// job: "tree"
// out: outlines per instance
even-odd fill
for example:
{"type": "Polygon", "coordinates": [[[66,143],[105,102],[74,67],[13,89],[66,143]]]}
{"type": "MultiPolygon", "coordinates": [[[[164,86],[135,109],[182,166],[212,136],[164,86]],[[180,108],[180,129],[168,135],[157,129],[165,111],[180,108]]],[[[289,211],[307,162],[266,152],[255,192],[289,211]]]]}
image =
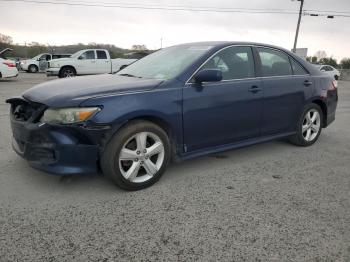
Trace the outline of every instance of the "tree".
{"type": "Polygon", "coordinates": [[[317,63],[317,57],[315,56],[310,56],[306,58],[307,61],[313,63],[317,63]]]}
{"type": "Polygon", "coordinates": [[[0,43],[8,44],[12,44],[13,42],[13,41],[12,37],[7,35],[3,34],[0,33],[0,43]]]}
{"type": "Polygon", "coordinates": [[[131,49],[135,51],[143,51],[148,50],[146,46],[144,45],[133,45],[131,49]]]}
{"type": "Polygon", "coordinates": [[[342,69],[350,69],[350,58],[343,58],[340,63],[342,69]]]}
{"type": "Polygon", "coordinates": [[[320,59],[319,63],[325,65],[330,65],[334,67],[338,67],[338,63],[337,62],[334,58],[331,57],[327,58],[328,57],[320,59]]]}
{"type": "Polygon", "coordinates": [[[318,58],[317,59],[318,61],[322,59],[322,58],[326,58],[327,57],[327,53],[325,51],[321,50],[320,50],[316,52],[314,56],[318,58]]]}

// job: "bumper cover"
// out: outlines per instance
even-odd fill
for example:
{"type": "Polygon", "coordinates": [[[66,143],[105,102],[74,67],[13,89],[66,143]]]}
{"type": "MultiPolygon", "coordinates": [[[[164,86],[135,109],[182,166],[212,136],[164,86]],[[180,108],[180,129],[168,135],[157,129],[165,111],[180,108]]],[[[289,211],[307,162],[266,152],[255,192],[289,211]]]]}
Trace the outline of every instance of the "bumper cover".
{"type": "Polygon", "coordinates": [[[99,150],[98,145],[88,144],[82,144],[78,137],[76,130],[60,129],[55,128],[49,124],[21,122],[12,119],[11,124],[13,135],[12,145],[15,152],[22,157],[27,160],[32,167],[49,173],[58,175],[77,174],[84,174],[97,173],[98,169],[97,160],[98,162],[99,150]]]}

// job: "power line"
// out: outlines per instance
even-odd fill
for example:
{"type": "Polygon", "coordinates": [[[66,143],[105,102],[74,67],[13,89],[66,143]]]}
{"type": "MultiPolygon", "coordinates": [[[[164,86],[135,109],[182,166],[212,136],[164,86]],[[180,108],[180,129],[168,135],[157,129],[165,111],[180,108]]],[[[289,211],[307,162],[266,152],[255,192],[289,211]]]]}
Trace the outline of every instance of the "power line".
{"type": "Polygon", "coordinates": [[[223,9],[217,8],[200,8],[195,7],[189,8],[191,7],[172,6],[174,7],[166,6],[157,6],[131,5],[107,3],[103,4],[104,3],[95,3],[91,2],[91,3],[81,1],[77,2],[69,1],[71,2],[57,1],[52,1],[46,0],[42,1],[34,0],[0,0],[0,2],[19,2],[41,4],[63,5],[72,6],[99,7],[110,8],[119,8],[132,9],[153,10],[157,10],[180,11],[190,11],[205,12],[228,13],[238,13],[275,14],[296,14],[295,11],[284,10],[286,11],[278,10],[256,9],[239,9],[221,8],[223,9]]]}
{"type": "MultiPolygon", "coordinates": [[[[78,0],[64,1],[54,0],[0,0],[0,2],[17,2],[39,4],[59,5],[72,6],[94,7],[111,8],[131,9],[150,10],[178,11],[208,12],[219,13],[238,13],[261,14],[281,14],[294,15],[299,13],[293,10],[283,9],[267,9],[245,8],[217,7],[199,7],[180,5],[163,5],[163,6],[150,3],[136,4],[138,3],[102,2],[93,2],[78,0]]],[[[309,9],[304,11],[303,15],[313,16],[342,17],[350,17],[350,12],[348,11],[343,12],[339,11],[330,11],[309,9]],[[309,12],[318,12],[319,14],[312,14],[309,12]]]]}

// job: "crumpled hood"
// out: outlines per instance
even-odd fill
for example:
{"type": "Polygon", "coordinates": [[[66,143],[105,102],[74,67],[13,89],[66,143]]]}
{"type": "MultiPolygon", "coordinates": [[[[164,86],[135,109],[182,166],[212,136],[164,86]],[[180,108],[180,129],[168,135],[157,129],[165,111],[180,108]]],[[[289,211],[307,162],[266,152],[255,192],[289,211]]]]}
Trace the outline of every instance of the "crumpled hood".
{"type": "Polygon", "coordinates": [[[50,107],[64,107],[77,106],[87,99],[103,95],[119,94],[125,92],[145,91],[152,89],[161,84],[163,80],[151,79],[146,79],[116,75],[108,74],[104,74],[102,75],[87,76],[53,80],[38,85],[24,92],[22,95],[27,100],[44,104],[50,107]]]}

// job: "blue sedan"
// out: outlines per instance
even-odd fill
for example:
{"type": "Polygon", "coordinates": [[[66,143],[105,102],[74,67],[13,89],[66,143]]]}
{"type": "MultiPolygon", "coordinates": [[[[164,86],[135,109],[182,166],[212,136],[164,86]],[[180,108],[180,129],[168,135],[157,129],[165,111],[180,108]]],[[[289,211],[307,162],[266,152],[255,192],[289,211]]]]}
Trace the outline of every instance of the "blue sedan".
{"type": "Polygon", "coordinates": [[[19,97],[14,97],[7,100],[11,105],[11,123],[13,134],[13,149],[27,160],[32,167],[51,173],[60,175],[102,172],[120,187],[127,190],[137,190],[150,186],[158,180],[171,160],[177,161],[281,138],[288,138],[294,145],[309,146],[316,142],[322,130],[334,121],[338,97],[337,92],[337,82],[294,54],[282,48],[263,44],[239,42],[204,42],[179,45],[160,50],[134,63],[116,74],[81,77],[46,82],[29,89],[19,97]]]}

